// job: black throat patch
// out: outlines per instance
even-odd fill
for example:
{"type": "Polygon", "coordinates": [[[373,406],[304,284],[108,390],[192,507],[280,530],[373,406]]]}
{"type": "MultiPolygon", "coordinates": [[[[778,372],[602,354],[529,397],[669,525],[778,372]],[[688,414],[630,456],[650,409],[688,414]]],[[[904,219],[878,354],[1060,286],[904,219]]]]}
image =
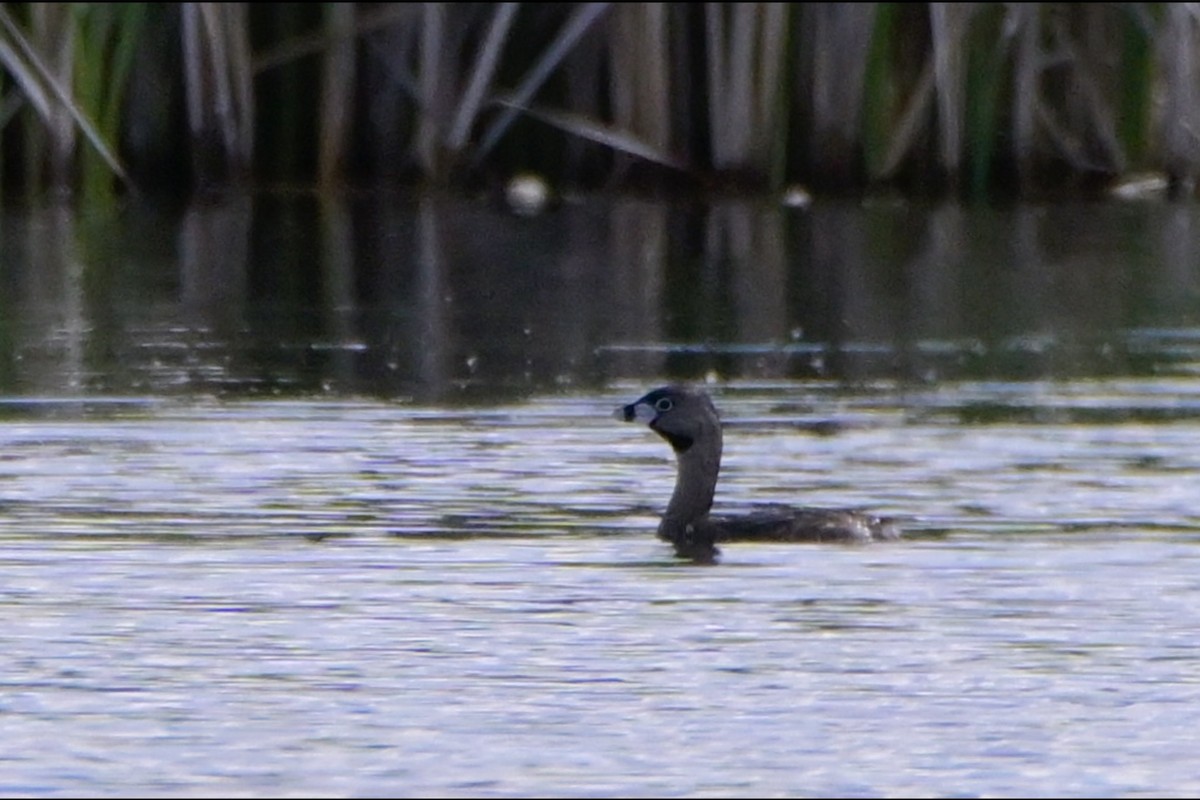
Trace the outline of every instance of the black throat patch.
{"type": "Polygon", "coordinates": [[[694,442],[693,438],[679,434],[675,434],[655,428],[655,432],[667,441],[676,453],[681,453],[685,452],[693,446],[694,442]]]}

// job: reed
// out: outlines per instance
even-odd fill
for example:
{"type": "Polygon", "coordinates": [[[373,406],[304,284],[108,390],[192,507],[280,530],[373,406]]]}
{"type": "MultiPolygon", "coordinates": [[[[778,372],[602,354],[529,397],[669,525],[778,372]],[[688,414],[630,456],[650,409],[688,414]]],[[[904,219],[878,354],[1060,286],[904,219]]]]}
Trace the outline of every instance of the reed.
{"type": "MultiPolygon", "coordinates": [[[[1009,81],[1006,67],[1009,51],[1003,26],[1010,22],[1000,7],[991,7],[980,12],[970,33],[971,39],[967,64],[964,139],[966,164],[964,177],[967,193],[972,197],[985,197],[1002,148],[1001,133],[1004,117],[1002,104],[1009,81]]],[[[1013,92],[1014,99],[1022,96],[1020,92],[1013,92]]]]}
{"type": "Polygon", "coordinates": [[[1145,14],[1134,14],[1136,24],[1124,24],[1119,31],[1121,60],[1116,75],[1118,82],[1117,99],[1114,104],[1117,135],[1133,163],[1143,163],[1151,145],[1151,125],[1155,80],[1155,53],[1150,33],[1152,25],[1145,14]]]}
{"type": "MultiPolygon", "coordinates": [[[[793,96],[793,102],[801,109],[808,147],[789,159],[788,170],[792,176],[815,180],[823,188],[848,187],[860,183],[862,154],[865,146],[863,118],[873,115],[863,109],[867,88],[865,81],[868,67],[881,68],[881,63],[872,64],[872,54],[879,55],[872,41],[873,28],[880,16],[877,4],[814,3],[805,5],[800,37],[801,57],[807,66],[802,92],[793,96]]],[[[871,96],[879,98],[900,88],[893,84],[884,89],[878,83],[884,77],[877,70],[871,96]]],[[[892,15],[882,15],[886,22],[892,15]]]]}
{"type": "Polygon", "coordinates": [[[1190,194],[1194,193],[1197,176],[1200,167],[1195,156],[1200,128],[1200,88],[1197,83],[1200,59],[1197,49],[1200,44],[1200,31],[1196,28],[1200,20],[1200,11],[1189,5],[1168,3],[1165,7],[1159,29],[1159,49],[1164,76],[1163,152],[1161,156],[1166,171],[1179,190],[1190,194]]]}
{"type": "Polygon", "coordinates": [[[71,75],[74,71],[74,56],[75,21],[65,4],[34,5],[30,9],[30,38],[26,39],[9,18],[5,20],[5,29],[11,33],[16,50],[11,61],[13,74],[34,101],[33,106],[44,123],[44,130],[30,128],[25,135],[29,150],[27,166],[31,186],[40,189],[44,179],[55,189],[63,189],[69,184],[71,161],[75,148],[77,130],[70,118],[67,103],[54,102],[55,93],[64,98],[73,98],[71,75]],[[44,160],[45,172],[39,167],[44,160]]]}
{"type": "MultiPolygon", "coordinates": [[[[619,3],[612,11],[607,20],[609,27],[604,38],[609,64],[620,65],[609,82],[613,128],[628,133],[632,139],[646,145],[657,154],[659,162],[668,157],[672,144],[672,76],[668,61],[671,52],[669,12],[665,3],[619,3]]],[[[632,145],[613,148],[627,158],[635,158],[632,145]]]]}
{"type": "Polygon", "coordinates": [[[828,191],[857,192],[885,185],[978,198],[1009,190],[1027,197],[1065,186],[1082,191],[1136,170],[1162,170],[1181,194],[1192,194],[1200,171],[1200,16],[1190,4],[805,3],[428,3],[416,4],[81,3],[7,4],[0,8],[0,64],[9,93],[0,110],[0,171],[6,191],[70,189],[97,199],[128,180],[121,157],[142,165],[136,121],[174,115],[171,147],[154,146],[185,162],[193,190],[269,180],[307,183],[331,190],[365,180],[467,187],[532,169],[556,182],[588,187],[657,183],[775,190],[798,180],[828,191]],[[168,63],[177,71],[158,92],[125,93],[132,76],[168,63]],[[177,57],[145,63],[135,56],[143,39],[172,42],[177,57]]]}
{"type": "Polygon", "coordinates": [[[246,3],[182,3],[180,7],[186,118],[194,180],[203,187],[235,181],[250,172],[254,138],[254,104],[246,3]]]}
{"type": "Polygon", "coordinates": [[[897,36],[900,12],[898,3],[877,4],[871,24],[869,44],[863,56],[862,107],[861,133],[863,170],[870,179],[877,179],[885,173],[888,143],[896,121],[899,102],[896,89],[900,82],[895,75],[897,61],[892,52],[897,36]]]}
{"type": "MultiPolygon", "coordinates": [[[[76,55],[72,79],[76,96],[86,117],[94,121],[101,140],[107,143],[116,143],[120,137],[122,104],[147,8],[145,3],[103,3],[71,6],[75,24],[76,55]]],[[[114,177],[109,160],[93,147],[80,150],[80,184],[84,200],[94,204],[109,203],[114,192],[114,177]]]]}
{"type": "Polygon", "coordinates": [[[744,172],[768,181],[774,148],[782,143],[776,118],[787,30],[785,17],[788,7],[780,3],[705,3],[704,8],[706,55],[708,70],[706,105],[709,111],[709,131],[711,142],[711,166],[719,172],[744,172]]]}
{"type": "Polygon", "coordinates": [[[24,170],[26,187],[34,192],[44,190],[47,176],[51,188],[58,192],[68,190],[72,184],[72,161],[80,134],[116,177],[128,183],[129,179],[110,145],[86,110],[77,101],[72,79],[77,72],[75,65],[76,18],[69,4],[36,4],[31,10],[28,30],[0,6],[0,63],[14,82],[21,96],[31,108],[37,122],[24,128],[24,170]]]}
{"type": "Polygon", "coordinates": [[[319,184],[327,188],[337,184],[344,174],[347,164],[356,75],[356,60],[354,44],[355,26],[355,8],[353,3],[323,3],[326,33],[330,44],[323,56],[318,173],[319,184]]]}

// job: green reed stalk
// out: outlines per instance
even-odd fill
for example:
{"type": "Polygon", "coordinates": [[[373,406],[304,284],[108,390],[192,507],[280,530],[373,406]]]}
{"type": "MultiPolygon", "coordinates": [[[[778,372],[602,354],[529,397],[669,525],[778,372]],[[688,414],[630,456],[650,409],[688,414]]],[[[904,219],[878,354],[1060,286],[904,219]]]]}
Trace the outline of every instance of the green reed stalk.
{"type": "Polygon", "coordinates": [[[982,198],[989,187],[1001,137],[1002,105],[1008,85],[1007,63],[1009,50],[1003,34],[1004,12],[997,7],[978,14],[967,38],[969,45],[967,72],[966,142],[967,146],[967,187],[970,197],[982,198]]]}
{"type": "Polygon", "coordinates": [[[1152,102],[1154,98],[1154,52],[1151,39],[1146,29],[1135,20],[1130,20],[1121,29],[1121,52],[1120,67],[1117,73],[1119,84],[1116,106],[1116,128],[1118,139],[1132,162],[1137,163],[1141,161],[1151,146],[1149,139],[1152,102]]]}
{"type": "Polygon", "coordinates": [[[62,191],[71,187],[71,168],[77,133],[83,136],[116,176],[127,183],[129,179],[113,151],[100,133],[87,111],[76,103],[73,81],[75,54],[76,21],[68,6],[56,6],[36,9],[32,17],[33,38],[27,35],[12,16],[0,6],[0,62],[13,78],[36,115],[26,126],[27,190],[36,193],[43,187],[40,155],[46,152],[37,144],[30,144],[40,126],[48,133],[51,186],[62,191]]]}
{"type": "Polygon", "coordinates": [[[891,51],[896,40],[897,20],[900,11],[898,3],[879,3],[876,8],[864,67],[862,137],[864,165],[868,176],[877,178],[883,172],[888,144],[894,120],[898,112],[897,94],[900,88],[895,73],[891,51]]]}
{"type": "MultiPolygon", "coordinates": [[[[109,4],[77,4],[73,9],[77,34],[76,38],[74,82],[80,107],[96,123],[98,135],[112,146],[119,140],[122,106],[138,43],[143,30],[147,7],[146,3],[113,3],[109,4]]],[[[108,162],[95,149],[85,148],[80,154],[80,183],[84,200],[94,202],[110,202],[114,195],[113,173],[108,162]]]]}

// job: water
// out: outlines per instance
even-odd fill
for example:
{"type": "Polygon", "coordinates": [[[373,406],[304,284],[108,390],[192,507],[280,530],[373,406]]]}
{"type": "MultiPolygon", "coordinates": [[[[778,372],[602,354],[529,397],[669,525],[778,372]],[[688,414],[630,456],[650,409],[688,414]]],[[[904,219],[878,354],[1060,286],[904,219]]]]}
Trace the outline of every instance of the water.
{"type": "MultiPolygon", "coordinates": [[[[286,273],[254,265],[238,283],[173,282],[132,258],[106,279],[68,266],[5,274],[0,441],[0,796],[538,796],[1193,795],[1200,791],[1200,658],[1196,651],[1200,594],[1200,390],[1190,267],[1146,283],[1068,312],[1049,302],[1034,322],[951,314],[887,330],[912,300],[865,269],[850,307],[820,293],[804,303],[757,297],[739,311],[713,291],[714,328],[686,337],[697,295],[670,268],[657,301],[608,289],[624,311],[562,310],[566,296],[603,285],[589,269],[555,271],[553,249],[532,251],[531,284],[507,294],[452,258],[421,278],[394,266],[394,290],[364,301],[322,260],[320,289],[297,277],[297,303],[264,303],[260,286],[286,273]],[[718,504],[728,512],[771,501],[864,507],[904,519],[908,540],[869,548],[730,543],[715,566],[680,561],[652,533],[673,478],[669,449],[644,428],[614,422],[610,411],[668,376],[709,377],[728,429],[718,504]],[[225,300],[193,303],[200,285],[225,300]],[[414,301],[421,279],[441,287],[414,301]]],[[[721,287],[731,279],[708,249],[699,269],[721,287]]],[[[1118,210],[1150,232],[1168,225],[1151,212],[1118,210]]],[[[1124,255],[1099,274],[1120,277],[1142,269],[1124,255]]],[[[387,282],[355,261],[349,284],[387,282]]],[[[301,249],[275,227],[255,235],[301,249]]],[[[1080,239],[1111,236],[1112,219],[1080,239]]]]}

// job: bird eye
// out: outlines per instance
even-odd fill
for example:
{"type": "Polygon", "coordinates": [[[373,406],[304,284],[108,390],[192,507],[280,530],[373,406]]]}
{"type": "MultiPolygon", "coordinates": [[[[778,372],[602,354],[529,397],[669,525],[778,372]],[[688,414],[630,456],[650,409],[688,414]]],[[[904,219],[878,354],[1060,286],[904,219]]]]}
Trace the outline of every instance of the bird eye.
{"type": "Polygon", "coordinates": [[[664,397],[659,399],[655,402],[655,409],[660,412],[670,411],[673,407],[673,401],[669,398],[664,397]]]}

